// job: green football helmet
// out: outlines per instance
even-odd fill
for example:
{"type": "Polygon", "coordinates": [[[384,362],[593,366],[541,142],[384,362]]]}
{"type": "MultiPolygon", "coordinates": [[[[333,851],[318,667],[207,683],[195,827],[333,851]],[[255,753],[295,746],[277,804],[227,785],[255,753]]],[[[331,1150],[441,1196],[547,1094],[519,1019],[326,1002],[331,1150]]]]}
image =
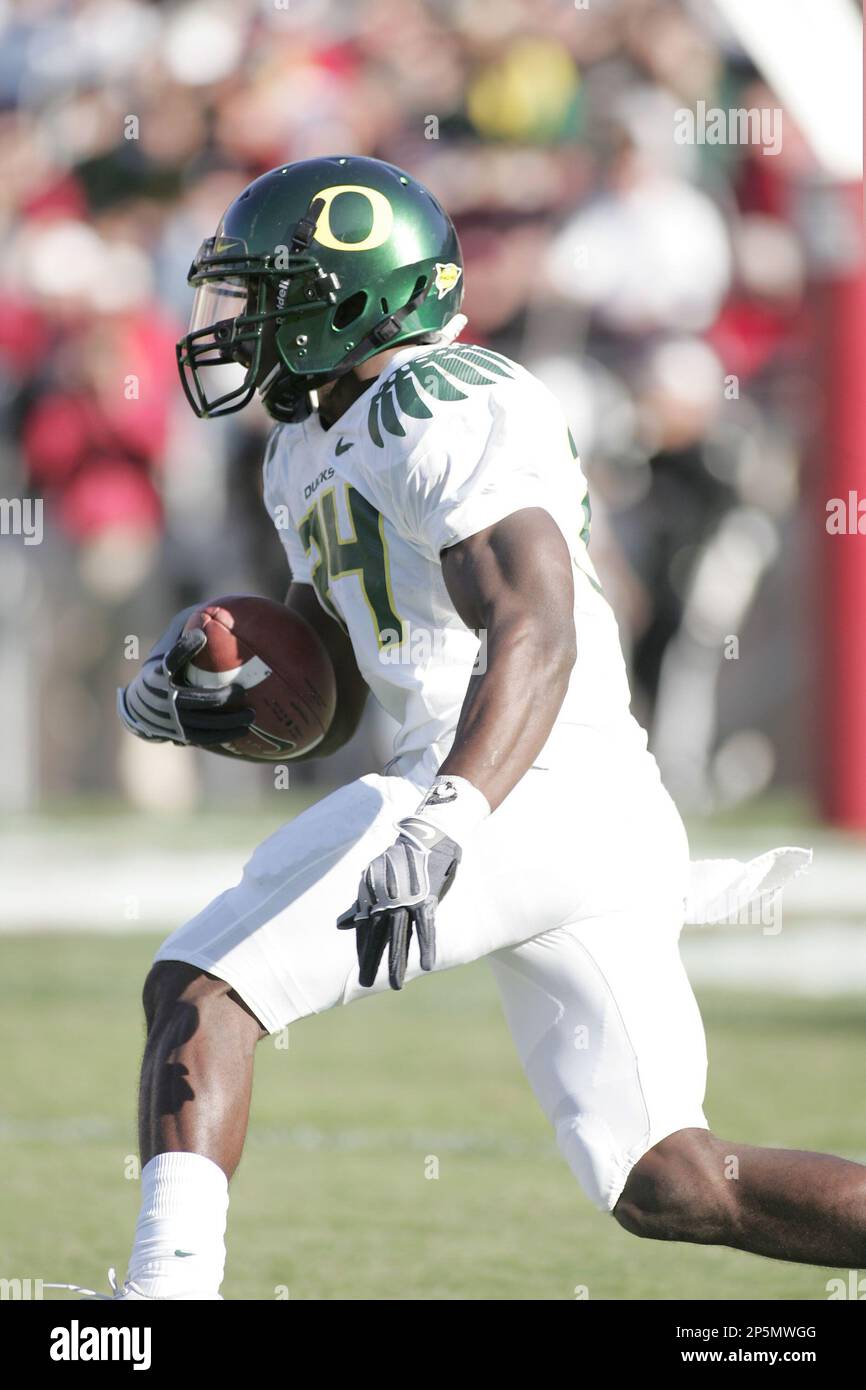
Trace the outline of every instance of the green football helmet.
{"type": "Polygon", "coordinates": [[[244,408],[257,390],[269,414],[279,422],[303,417],[311,389],[347,373],[383,348],[435,335],[459,309],[462,298],[462,256],[452,220],[426,188],[396,166],[366,157],[315,158],[275,168],[252,182],[227,209],[214,236],[203,243],[187,277],[195,292],[188,333],[176,345],[180,376],[189,403],[199,417],[224,415],[244,408]]]}

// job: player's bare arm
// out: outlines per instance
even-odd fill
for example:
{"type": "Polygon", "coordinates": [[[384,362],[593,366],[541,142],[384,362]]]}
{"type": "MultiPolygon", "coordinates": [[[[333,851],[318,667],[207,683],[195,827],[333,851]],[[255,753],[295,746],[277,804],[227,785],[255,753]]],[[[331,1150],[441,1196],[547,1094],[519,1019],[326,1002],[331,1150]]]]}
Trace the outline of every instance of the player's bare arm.
{"type": "Polygon", "coordinates": [[[563,535],[550,515],[539,508],[523,510],[442,552],[443,577],[460,619],[482,636],[486,667],[471,677],[452,749],[440,768],[441,773],[461,776],[478,788],[494,811],[530,767],[549,736],[564,699],[576,655],[572,561],[563,535]]]}

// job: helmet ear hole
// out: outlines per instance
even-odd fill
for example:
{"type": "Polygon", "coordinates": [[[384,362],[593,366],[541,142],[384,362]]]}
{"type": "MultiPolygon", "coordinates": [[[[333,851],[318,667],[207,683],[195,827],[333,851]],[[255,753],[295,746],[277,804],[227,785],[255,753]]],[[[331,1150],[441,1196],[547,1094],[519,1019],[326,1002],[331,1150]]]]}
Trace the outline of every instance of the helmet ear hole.
{"type": "Polygon", "coordinates": [[[341,330],[347,327],[362,314],[366,306],[368,296],[365,291],[358,291],[341,302],[337,307],[334,313],[332,322],[335,329],[341,330]]]}

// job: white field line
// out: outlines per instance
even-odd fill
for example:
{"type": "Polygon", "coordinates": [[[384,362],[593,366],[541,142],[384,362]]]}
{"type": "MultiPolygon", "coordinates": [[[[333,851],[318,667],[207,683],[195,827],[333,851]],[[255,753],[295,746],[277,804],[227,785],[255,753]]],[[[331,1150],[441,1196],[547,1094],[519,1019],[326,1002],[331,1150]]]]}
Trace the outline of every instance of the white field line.
{"type": "Polygon", "coordinates": [[[3,890],[0,905],[0,933],[36,931],[71,931],[122,932],[172,929],[200,911],[211,899],[238,881],[250,849],[203,851],[152,849],[106,851],[84,849],[80,841],[69,847],[55,843],[40,846],[28,841],[11,850],[8,839],[4,844],[0,881],[3,890]]]}
{"type": "Polygon", "coordinates": [[[791,923],[777,935],[763,936],[760,928],[718,928],[709,933],[697,928],[687,928],[681,939],[682,956],[690,979],[696,988],[715,987],[823,997],[844,994],[866,994],[866,927],[821,920],[802,919],[791,923]]]}

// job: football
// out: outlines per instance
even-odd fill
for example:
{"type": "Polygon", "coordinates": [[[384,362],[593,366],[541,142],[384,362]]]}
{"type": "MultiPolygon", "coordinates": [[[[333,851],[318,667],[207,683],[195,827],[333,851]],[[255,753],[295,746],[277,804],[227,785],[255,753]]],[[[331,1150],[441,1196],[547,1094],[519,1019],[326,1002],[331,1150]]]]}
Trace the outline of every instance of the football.
{"type": "Polygon", "coordinates": [[[256,718],[241,740],[220,745],[218,750],[244,760],[277,762],[311,750],[322,740],[332,721],[336,703],[336,682],[330,658],[317,634],[303,618],[275,600],[253,595],[228,595],[206,603],[187,619],[184,631],[200,628],[207,634],[207,644],[183,672],[185,681],[190,685],[202,689],[236,683],[245,691],[243,703],[254,709],[256,718]]]}

